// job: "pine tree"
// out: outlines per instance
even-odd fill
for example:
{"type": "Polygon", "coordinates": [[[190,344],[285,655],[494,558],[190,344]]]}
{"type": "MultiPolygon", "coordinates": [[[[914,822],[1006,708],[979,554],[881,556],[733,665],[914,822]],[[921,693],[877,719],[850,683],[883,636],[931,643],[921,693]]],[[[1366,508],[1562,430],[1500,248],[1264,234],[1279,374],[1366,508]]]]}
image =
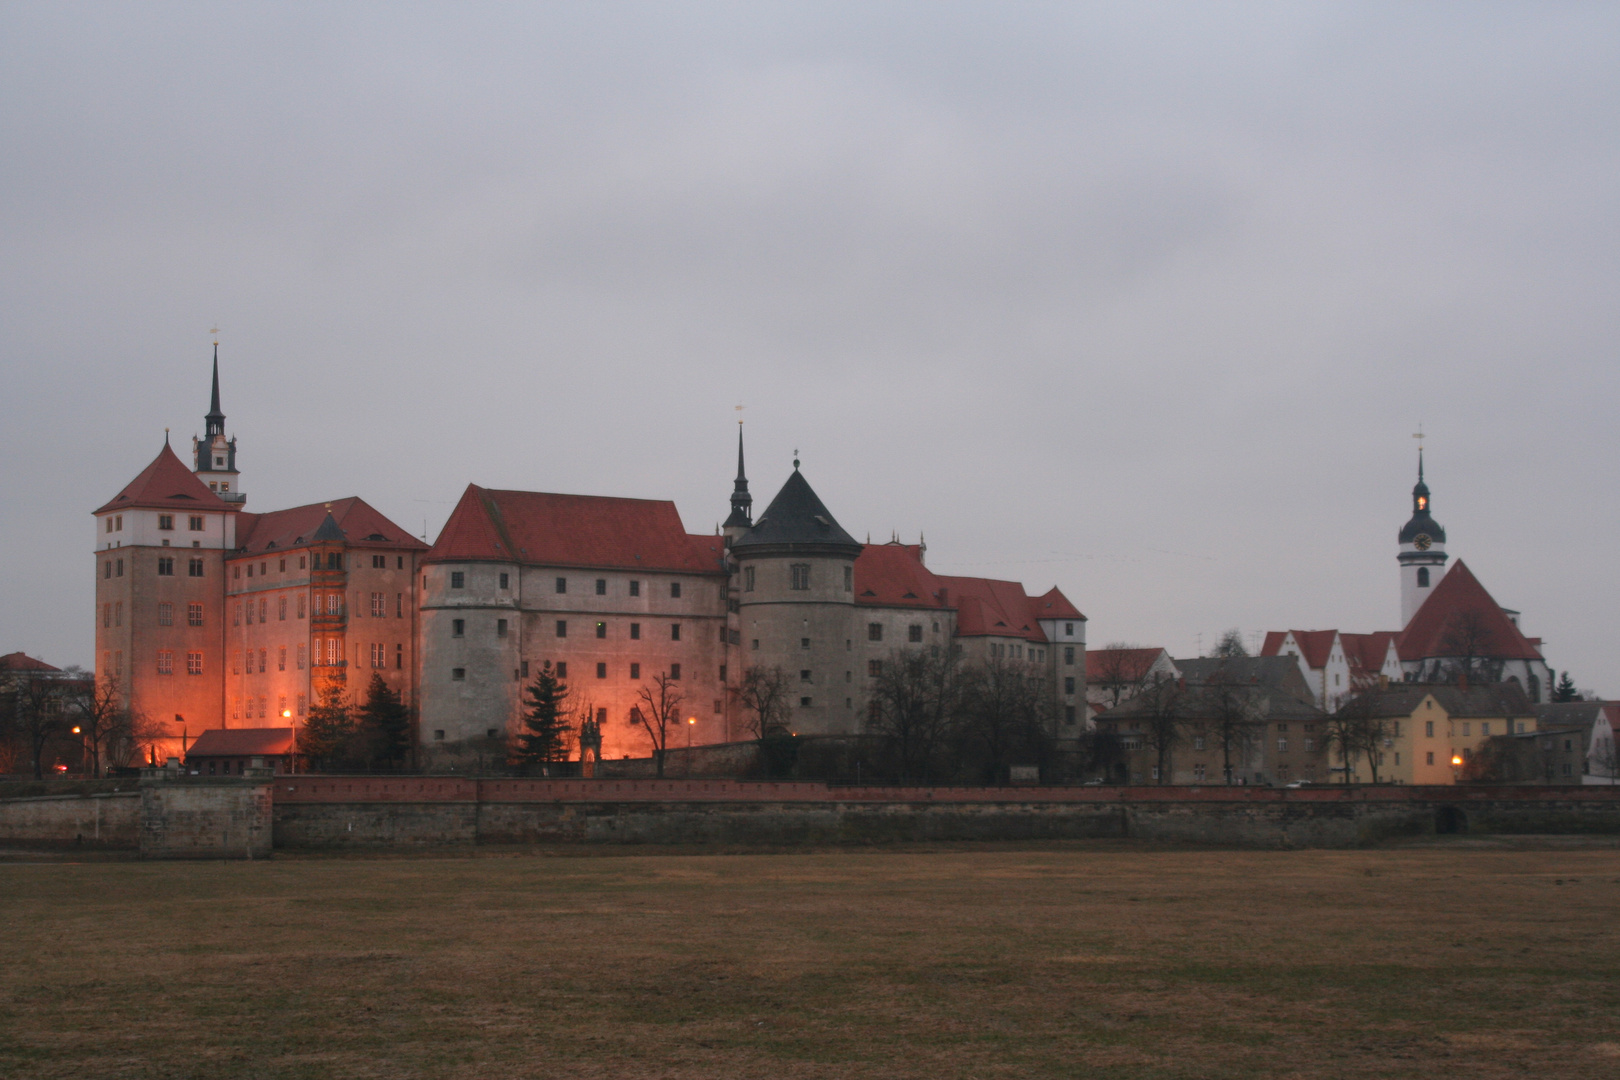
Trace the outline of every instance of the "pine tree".
{"type": "Polygon", "coordinates": [[[349,704],[345,697],[343,684],[335,679],[327,681],[321,688],[305,724],[298,732],[298,750],[313,769],[334,770],[349,759],[354,730],[349,704]]]}
{"type": "Polygon", "coordinates": [[[1556,703],[1572,702],[1578,700],[1578,692],[1567,670],[1561,676],[1552,694],[1552,701],[1556,703]]]}
{"type": "Polygon", "coordinates": [[[568,688],[547,660],[542,666],[536,678],[525,690],[524,730],[518,736],[512,750],[512,763],[523,765],[545,764],[559,760],[565,747],[565,739],[569,726],[567,708],[568,688]]]}
{"type": "Polygon", "coordinates": [[[374,673],[368,686],[366,700],[359,710],[357,728],[358,741],[364,746],[368,761],[377,761],[396,766],[408,756],[411,747],[410,715],[399,694],[391,690],[379,674],[374,673]]]}

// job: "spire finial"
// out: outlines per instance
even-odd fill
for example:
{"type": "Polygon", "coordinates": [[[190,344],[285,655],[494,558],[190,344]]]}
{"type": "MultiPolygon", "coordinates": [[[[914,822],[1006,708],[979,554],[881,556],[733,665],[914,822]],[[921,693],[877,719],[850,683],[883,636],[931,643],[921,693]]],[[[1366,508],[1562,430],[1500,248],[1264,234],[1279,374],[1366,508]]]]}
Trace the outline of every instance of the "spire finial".
{"type": "Polygon", "coordinates": [[[170,443],[170,428],[165,426],[165,442],[166,448],[170,443]]]}
{"type": "Polygon", "coordinates": [[[796,472],[800,467],[799,451],[798,448],[794,448],[794,453],[793,466],[796,472]]]}
{"type": "Polygon", "coordinates": [[[1419,447],[1419,481],[1422,482],[1423,478],[1423,440],[1426,438],[1421,421],[1418,427],[1418,431],[1414,433],[1412,437],[1418,441],[1419,447]]]}

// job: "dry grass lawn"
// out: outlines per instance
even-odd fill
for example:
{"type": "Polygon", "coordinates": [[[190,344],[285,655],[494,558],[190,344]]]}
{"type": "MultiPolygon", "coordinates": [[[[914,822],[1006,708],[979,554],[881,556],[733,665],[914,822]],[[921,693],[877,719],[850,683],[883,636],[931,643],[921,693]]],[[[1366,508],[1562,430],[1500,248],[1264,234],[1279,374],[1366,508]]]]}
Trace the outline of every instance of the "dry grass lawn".
{"type": "Polygon", "coordinates": [[[73,863],[26,856],[0,863],[0,1077],[490,1077],[1620,1077],[1620,850],[1515,850],[1458,844],[1355,852],[1180,851],[1107,845],[1021,849],[730,855],[481,853],[474,857],[357,859],[287,858],[256,864],[73,863]]]}

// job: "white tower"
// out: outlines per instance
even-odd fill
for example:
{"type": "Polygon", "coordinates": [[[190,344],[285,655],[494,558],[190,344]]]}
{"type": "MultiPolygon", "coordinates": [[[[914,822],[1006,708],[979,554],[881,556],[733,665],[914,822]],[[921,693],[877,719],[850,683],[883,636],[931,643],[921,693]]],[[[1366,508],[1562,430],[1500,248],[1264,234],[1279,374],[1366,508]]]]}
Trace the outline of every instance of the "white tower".
{"type": "Polygon", "coordinates": [[[235,462],[236,439],[226,439],[224,427],[225,415],[221,412],[217,347],[215,341],[213,367],[211,409],[205,417],[206,431],[204,438],[193,440],[194,472],[223,501],[238,505],[245,503],[245,496],[240,490],[238,473],[235,462]]]}
{"type": "Polygon", "coordinates": [[[1401,628],[1406,627],[1444,574],[1448,556],[1445,551],[1446,534],[1443,528],[1430,516],[1430,492],[1424,480],[1422,450],[1420,445],[1418,481],[1413,490],[1413,514],[1399,533],[1399,561],[1401,578],[1401,628]]]}

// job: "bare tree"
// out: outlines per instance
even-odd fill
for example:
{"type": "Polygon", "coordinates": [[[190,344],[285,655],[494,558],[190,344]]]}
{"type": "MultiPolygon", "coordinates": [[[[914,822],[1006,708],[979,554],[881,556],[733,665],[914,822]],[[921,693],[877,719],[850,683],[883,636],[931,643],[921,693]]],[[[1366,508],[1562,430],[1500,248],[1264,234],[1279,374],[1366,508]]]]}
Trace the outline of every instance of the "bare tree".
{"type": "Polygon", "coordinates": [[[670,733],[680,725],[680,708],[684,699],[676,681],[666,673],[659,673],[653,677],[651,685],[644,684],[638,688],[637,698],[643,705],[631,709],[631,722],[642,727],[651,741],[657,777],[664,778],[665,761],[670,733]]]}
{"type": "Polygon", "coordinates": [[[1249,653],[1243,642],[1243,637],[1240,629],[1235,627],[1224,632],[1208,655],[1214,658],[1236,658],[1247,657],[1249,653]]]}
{"type": "Polygon", "coordinates": [[[960,692],[956,733],[964,767],[977,772],[982,782],[995,782],[1004,778],[1015,760],[1045,764],[1051,759],[1053,704],[1044,676],[1036,665],[996,657],[965,667],[960,671],[960,692]]]}
{"type": "Polygon", "coordinates": [[[66,694],[66,703],[90,761],[91,775],[101,776],[105,759],[107,763],[119,763],[111,752],[129,722],[129,714],[117,685],[111,678],[97,681],[91,673],[67,668],[75,677],[66,694]]]}
{"type": "Polygon", "coordinates": [[[1354,771],[1357,758],[1366,756],[1371,783],[1378,783],[1383,743],[1388,734],[1388,722],[1378,714],[1380,701],[1377,692],[1369,692],[1349,698],[1333,713],[1328,716],[1324,724],[1324,747],[1338,754],[1343,763],[1344,782],[1349,783],[1354,771]]]}
{"type": "Polygon", "coordinates": [[[35,780],[44,779],[44,757],[46,747],[54,740],[67,734],[70,726],[63,709],[62,695],[65,689],[58,680],[26,676],[17,680],[11,699],[11,726],[28,757],[35,780]]]}
{"type": "Polygon", "coordinates": [[[1246,762],[1258,739],[1258,723],[1253,716],[1253,691],[1251,685],[1240,681],[1221,664],[1205,681],[1198,694],[1210,724],[1211,733],[1222,754],[1223,773],[1226,784],[1231,785],[1234,777],[1233,758],[1246,762]]]}
{"type": "Polygon", "coordinates": [[[1163,678],[1150,683],[1137,697],[1145,730],[1144,737],[1155,753],[1157,783],[1162,785],[1169,782],[1169,769],[1174,748],[1181,742],[1183,735],[1182,727],[1186,705],[1186,691],[1178,680],[1163,678]]]}
{"type": "Polygon", "coordinates": [[[1480,612],[1466,610],[1456,614],[1450,621],[1440,643],[1441,652],[1453,660],[1455,667],[1453,675],[1465,675],[1471,680],[1486,682],[1499,682],[1503,662],[1492,655],[1498,651],[1491,621],[1480,612]]]}
{"type": "Polygon", "coordinates": [[[927,781],[952,730],[960,692],[957,660],[948,650],[936,655],[914,650],[896,650],[883,662],[870,697],[872,713],[867,730],[882,739],[884,756],[899,779],[927,781]]]}
{"type": "Polygon", "coordinates": [[[755,666],[747,668],[732,693],[743,710],[753,716],[747,722],[749,730],[757,741],[786,732],[790,726],[791,712],[789,693],[790,682],[788,674],[779,666],[755,666]]]}
{"type": "Polygon", "coordinates": [[[1088,652],[1086,670],[1088,684],[1095,684],[1108,696],[1107,707],[1114,708],[1140,690],[1145,683],[1148,667],[1141,664],[1138,652],[1139,646],[1123,643],[1105,645],[1104,650],[1088,652]]]}

